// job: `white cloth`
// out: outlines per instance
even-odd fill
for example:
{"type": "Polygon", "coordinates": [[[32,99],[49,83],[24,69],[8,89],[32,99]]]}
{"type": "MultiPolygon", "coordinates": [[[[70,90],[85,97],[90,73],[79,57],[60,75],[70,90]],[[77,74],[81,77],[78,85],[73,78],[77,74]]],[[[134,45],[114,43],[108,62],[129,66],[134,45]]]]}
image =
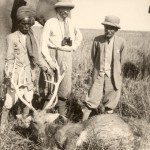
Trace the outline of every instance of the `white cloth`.
{"type": "Polygon", "coordinates": [[[112,59],[113,47],[114,38],[113,36],[111,40],[110,38],[109,44],[108,42],[106,42],[105,49],[105,61],[104,59],[105,63],[104,62],[105,65],[105,71],[104,71],[107,76],[110,77],[111,75],[112,65],[111,67],[112,63],[112,59]]]}
{"type": "MultiPolygon", "coordinates": [[[[58,15],[57,16],[48,20],[45,24],[43,30],[41,48],[41,50],[47,61],[51,60],[51,58],[49,54],[49,48],[55,49],[59,48],[63,49],[63,46],[62,48],[61,43],[64,37],[64,22],[62,18],[58,15]]],[[[80,44],[82,40],[82,35],[80,31],[73,21],[69,18],[66,18],[69,26],[69,32],[72,42],[72,46],[69,48],[73,48],[71,49],[76,50],[77,48],[80,44]]]]}
{"type": "MultiPolygon", "coordinates": [[[[18,96],[16,92],[13,90],[9,89],[7,90],[6,99],[4,105],[7,109],[11,109],[14,104],[18,101],[18,96]]],[[[33,98],[33,90],[28,90],[27,87],[23,87],[25,88],[21,88],[20,91],[21,95],[24,97],[27,102],[31,103],[31,102],[33,98]]]]}
{"type": "Polygon", "coordinates": [[[111,67],[112,63],[112,59],[113,49],[114,37],[112,37],[108,42],[106,39],[105,44],[104,59],[102,64],[101,65],[100,71],[100,75],[103,76],[106,74],[110,79],[112,71],[112,65],[111,67]]]}

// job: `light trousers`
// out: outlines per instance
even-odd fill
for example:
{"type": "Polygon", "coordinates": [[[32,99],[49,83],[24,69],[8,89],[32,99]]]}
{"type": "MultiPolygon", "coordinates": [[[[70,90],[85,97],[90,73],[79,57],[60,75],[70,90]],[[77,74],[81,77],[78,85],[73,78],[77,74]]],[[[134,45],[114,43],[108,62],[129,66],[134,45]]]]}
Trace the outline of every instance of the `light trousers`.
{"type": "Polygon", "coordinates": [[[92,109],[96,109],[100,104],[102,102],[104,106],[109,108],[112,109],[116,108],[117,105],[121,94],[121,89],[115,89],[115,88],[112,77],[109,78],[107,75],[101,75],[99,74],[92,85],[86,97],[86,98],[85,102],[88,107],[92,109]]]}
{"type": "MultiPolygon", "coordinates": [[[[15,106],[15,104],[18,100],[18,96],[14,89],[12,89],[8,88],[7,90],[6,99],[4,105],[5,108],[10,109],[11,109],[14,104],[15,106]]],[[[26,87],[22,87],[24,88],[20,88],[20,92],[23,97],[26,101],[30,103],[32,101],[33,97],[33,93],[34,93],[32,88],[32,90],[28,90],[28,88],[26,87]]]]}

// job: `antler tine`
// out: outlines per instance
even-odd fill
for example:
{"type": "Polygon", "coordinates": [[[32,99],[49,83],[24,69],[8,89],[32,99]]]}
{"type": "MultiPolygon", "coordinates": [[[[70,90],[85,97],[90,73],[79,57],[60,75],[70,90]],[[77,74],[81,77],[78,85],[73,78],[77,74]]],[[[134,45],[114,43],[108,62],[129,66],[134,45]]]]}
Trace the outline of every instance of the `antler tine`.
{"type": "Polygon", "coordinates": [[[48,82],[53,83],[55,86],[54,92],[50,100],[47,105],[46,105],[44,109],[46,109],[44,110],[50,109],[54,107],[55,107],[55,106],[57,103],[58,99],[57,98],[57,94],[59,86],[59,85],[64,77],[65,75],[65,70],[62,74],[61,76],[60,71],[58,64],[57,65],[57,69],[56,67],[58,75],[58,79],[56,83],[55,81],[54,83],[50,81],[45,81],[48,82]],[[55,99],[56,97],[56,101],[55,99]]]}
{"type": "Polygon", "coordinates": [[[44,110],[51,109],[56,106],[56,105],[58,101],[58,97],[57,95],[53,102],[51,100],[51,102],[47,108],[47,105],[44,109],[44,110]]]}
{"type": "Polygon", "coordinates": [[[11,82],[14,87],[15,90],[20,100],[28,107],[35,112],[36,112],[36,109],[22,97],[22,96],[19,89],[20,85],[21,86],[25,84],[21,84],[20,81],[21,74],[24,68],[25,67],[22,68],[19,74],[19,84],[17,84],[19,85],[15,84],[14,80],[15,68],[16,64],[16,60],[15,60],[12,74],[11,82]]]}

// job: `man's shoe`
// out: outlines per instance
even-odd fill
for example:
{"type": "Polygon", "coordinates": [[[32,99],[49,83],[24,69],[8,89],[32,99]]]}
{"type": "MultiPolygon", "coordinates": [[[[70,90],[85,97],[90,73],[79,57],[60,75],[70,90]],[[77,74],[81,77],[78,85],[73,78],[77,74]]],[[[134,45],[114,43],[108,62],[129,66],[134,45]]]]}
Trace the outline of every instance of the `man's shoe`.
{"type": "Polygon", "coordinates": [[[105,114],[113,114],[114,113],[113,109],[106,107],[105,110],[105,114]]]}
{"type": "Polygon", "coordinates": [[[88,119],[92,110],[86,107],[87,108],[82,109],[83,114],[82,121],[84,121],[88,119]]]}

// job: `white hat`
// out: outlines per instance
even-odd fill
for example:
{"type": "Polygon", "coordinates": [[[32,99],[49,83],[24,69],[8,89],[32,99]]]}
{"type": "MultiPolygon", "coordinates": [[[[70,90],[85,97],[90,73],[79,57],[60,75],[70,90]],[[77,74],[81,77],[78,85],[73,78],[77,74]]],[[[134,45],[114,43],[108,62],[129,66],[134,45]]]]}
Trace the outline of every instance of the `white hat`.
{"type": "Polygon", "coordinates": [[[72,9],[75,7],[71,0],[58,0],[58,1],[54,6],[55,8],[62,7],[68,7],[72,9]]]}

